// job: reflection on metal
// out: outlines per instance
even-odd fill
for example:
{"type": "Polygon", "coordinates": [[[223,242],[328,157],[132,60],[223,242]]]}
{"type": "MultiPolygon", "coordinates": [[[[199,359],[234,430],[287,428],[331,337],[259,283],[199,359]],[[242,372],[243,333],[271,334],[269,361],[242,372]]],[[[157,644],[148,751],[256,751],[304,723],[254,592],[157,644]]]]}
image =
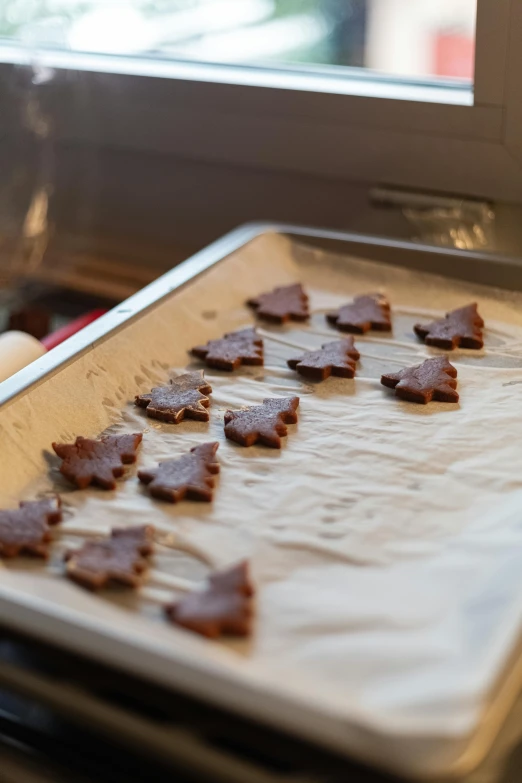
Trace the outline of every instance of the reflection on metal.
{"type": "Polygon", "coordinates": [[[50,131],[50,126],[49,119],[43,114],[38,100],[34,97],[29,97],[25,107],[25,113],[26,125],[38,138],[48,138],[50,131]]]}
{"type": "Polygon", "coordinates": [[[33,85],[40,85],[45,84],[49,82],[53,79],[55,75],[54,70],[37,62],[33,66],[33,76],[32,81],[33,85]]]}
{"type": "Polygon", "coordinates": [[[25,218],[23,230],[24,237],[29,239],[37,237],[47,232],[48,192],[46,188],[40,188],[34,193],[25,218]]]}
{"type": "Polygon", "coordinates": [[[25,217],[22,235],[19,245],[19,249],[15,263],[15,267],[19,276],[24,277],[32,276],[42,264],[49,240],[48,210],[50,186],[46,185],[35,190],[25,217]]]}
{"type": "Polygon", "coordinates": [[[495,244],[495,210],[492,204],[482,201],[399,190],[391,188],[379,187],[371,191],[371,202],[377,206],[400,209],[412,229],[411,239],[425,243],[462,250],[483,250],[492,249],[495,244]]]}

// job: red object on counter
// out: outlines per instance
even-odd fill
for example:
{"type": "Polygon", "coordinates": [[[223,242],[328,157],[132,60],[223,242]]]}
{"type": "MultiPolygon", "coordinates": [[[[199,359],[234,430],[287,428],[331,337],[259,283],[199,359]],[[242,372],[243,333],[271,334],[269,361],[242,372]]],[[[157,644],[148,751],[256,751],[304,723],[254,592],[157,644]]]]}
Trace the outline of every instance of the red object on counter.
{"type": "Polygon", "coordinates": [[[70,337],[77,333],[103,315],[108,311],[104,309],[96,309],[81,316],[43,338],[40,343],[46,348],[47,352],[62,343],[70,337]]]}

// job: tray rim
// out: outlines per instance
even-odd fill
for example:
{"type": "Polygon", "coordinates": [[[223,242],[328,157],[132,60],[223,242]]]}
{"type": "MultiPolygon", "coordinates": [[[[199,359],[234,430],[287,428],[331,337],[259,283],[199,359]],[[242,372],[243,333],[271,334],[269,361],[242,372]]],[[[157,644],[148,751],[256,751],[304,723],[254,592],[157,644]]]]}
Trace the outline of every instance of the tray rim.
{"type": "MultiPolygon", "coordinates": [[[[203,666],[184,655],[170,657],[163,653],[159,645],[152,646],[135,640],[130,646],[125,639],[94,626],[90,619],[78,617],[63,607],[17,593],[12,587],[0,587],[0,609],[2,623],[13,628],[156,681],[168,688],[178,688],[215,702],[238,713],[243,713],[341,752],[350,721],[341,723],[320,704],[309,714],[299,700],[285,697],[255,681],[246,683],[244,677],[234,678],[228,668],[214,665],[203,666]],[[102,638],[105,642],[103,652],[98,646],[102,638]],[[175,667],[179,670],[174,676],[170,670],[175,667]],[[138,660],[145,654],[150,661],[138,660]],[[71,623],[76,632],[70,635],[71,623]],[[157,664],[151,667],[151,659],[157,664]]],[[[309,228],[290,224],[261,222],[246,224],[232,231],[163,275],[58,347],[0,384],[0,409],[45,381],[53,374],[151,308],[249,242],[265,234],[275,233],[297,238],[327,241],[344,245],[348,255],[352,246],[413,253],[432,260],[443,259],[452,262],[458,259],[522,272],[522,260],[505,256],[457,250],[363,234],[309,228]]],[[[475,734],[484,734],[474,726],[450,733],[448,738],[454,745],[453,760],[428,774],[430,778],[437,774],[452,777],[477,766],[475,734]]],[[[394,768],[405,775],[427,776],[421,768],[401,768],[396,757],[394,768]]],[[[367,762],[379,765],[379,759],[357,752],[352,746],[344,751],[367,762]]],[[[375,732],[362,725],[352,724],[352,729],[362,735],[375,736],[375,732]]],[[[398,740],[402,733],[399,728],[394,738],[398,740]]],[[[389,734],[385,737],[389,743],[393,736],[389,734]]]]}

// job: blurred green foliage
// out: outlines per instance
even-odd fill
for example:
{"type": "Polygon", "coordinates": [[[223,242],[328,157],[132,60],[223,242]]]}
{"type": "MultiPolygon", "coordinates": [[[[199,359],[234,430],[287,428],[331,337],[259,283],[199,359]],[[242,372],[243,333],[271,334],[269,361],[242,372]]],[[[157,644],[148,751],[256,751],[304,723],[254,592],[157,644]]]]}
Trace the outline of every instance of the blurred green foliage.
{"type": "MultiPolygon", "coordinates": [[[[0,0],[0,37],[11,38],[18,38],[25,26],[48,20],[58,23],[62,22],[65,28],[68,23],[77,19],[90,10],[103,7],[101,0],[0,0]]],[[[199,0],[134,0],[133,6],[148,15],[153,15],[170,13],[195,7],[199,4],[199,0]]],[[[274,16],[292,15],[320,9],[321,4],[320,0],[274,0],[275,9],[274,16]]]]}
{"type": "Polygon", "coordinates": [[[52,18],[61,19],[66,23],[79,17],[92,5],[85,0],[79,2],[63,0],[57,3],[52,0],[0,0],[0,37],[11,38],[16,38],[26,25],[52,18]]]}
{"type": "MultiPolygon", "coordinates": [[[[68,31],[72,23],[91,11],[117,7],[117,3],[106,0],[0,0],[0,38],[17,41],[27,45],[48,45],[58,47],[67,46],[68,31]]],[[[298,16],[309,13],[315,13],[324,20],[327,6],[337,3],[343,4],[352,0],[272,0],[273,4],[272,19],[288,16],[298,16]]],[[[124,5],[126,9],[133,7],[149,18],[159,18],[200,6],[202,0],[129,0],[124,5]]],[[[289,59],[294,62],[319,63],[335,63],[336,59],[329,37],[325,36],[321,41],[313,45],[295,48],[279,59],[289,59]]],[[[163,45],[169,46],[168,40],[158,41],[155,51],[160,54],[163,45]]],[[[239,4],[249,0],[235,0],[239,4]]]]}

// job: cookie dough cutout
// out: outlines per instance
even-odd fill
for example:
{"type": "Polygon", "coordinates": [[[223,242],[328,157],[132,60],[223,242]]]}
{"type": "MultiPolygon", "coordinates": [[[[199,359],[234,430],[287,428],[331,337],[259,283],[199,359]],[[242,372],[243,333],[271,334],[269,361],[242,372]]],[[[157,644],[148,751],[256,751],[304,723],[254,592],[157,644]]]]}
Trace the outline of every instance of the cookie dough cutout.
{"type": "Polygon", "coordinates": [[[168,385],[153,388],[149,394],[136,395],[134,404],[145,409],[147,416],[169,423],[178,424],[185,419],[192,419],[205,422],[209,421],[209,413],[207,409],[210,405],[210,400],[208,396],[212,391],[211,386],[205,380],[202,372],[193,372],[178,376],[172,379],[168,385]]]}
{"type": "Polygon", "coordinates": [[[291,320],[300,322],[305,321],[309,318],[309,302],[308,297],[301,284],[295,284],[290,286],[278,287],[249,300],[247,304],[255,310],[258,318],[278,324],[284,324],[291,320]]]}
{"type": "Polygon", "coordinates": [[[458,403],[460,394],[456,391],[457,381],[457,369],[450,363],[446,357],[436,357],[425,361],[419,365],[404,369],[396,373],[386,374],[381,377],[381,383],[385,386],[394,389],[399,398],[412,402],[424,404],[434,401],[449,403],[458,403]]]}
{"type": "Polygon", "coordinates": [[[250,580],[248,562],[243,562],[226,571],[216,573],[209,578],[208,585],[204,590],[191,592],[180,600],[165,607],[165,613],[172,623],[211,639],[215,639],[223,635],[229,635],[245,637],[250,635],[252,627],[253,607],[252,597],[255,591],[250,580]]]}
{"type": "Polygon", "coordinates": [[[0,511],[0,557],[9,558],[24,554],[47,558],[49,554],[49,543],[52,537],[50,527],[62,522],[61,498],[57,495],[53,497],[39,501],[21,502],[18,509],[0,511]]]}
{"type": "Polygon", "coordinates": [[[370,294],[356,297],[351,304],[344,305],[336,311],[328,314],[326,318],[329,323],[340,331],[358,334],[365,334],[370,330],[390,332],[392,328],[390,303],[383,294],[370,294]]]}
{"type": "Polygon", "coordinates": [[[220,467],[215,455],[219,446],[217,442],[201,444],[195,447],[188,453],[177,459],[160,462],[157,468],[139,470],[138,477],[141,482],[147,485],[151,495],[158,499],[176,503],[185,499],[208,502],[212,501],[215,482],[214,475],[219,472],[220,467]]]}
{"type": "Polygon", "coordinates": [[[484,322],[478,311],[476,302],[469,305],[450,312],[442,319],[434,321],[426,325],[418,324],[414,326],[415,334],[428,345],[447,350],[453,350],[459,347],[478,350],[484,346],[483,333],[484,322]]]}
{"type": "Polygon", "coordinates": [[[68,578],[88,589],[95,591],[113,583],[135,588],[141,584],[142,576],[148,565],[148,557],[152,552],[154,528],[150,526],[112,529],[110,538],[87,542],[79,549],[66,555],[66,574],[68,578]]]}
{"type": "Polygon", "coordinates": [[[264,342],[253,327],[225,334],[221,339],[207,341],[206,345],[194,347],[191,351],[192,355],[206,362],[209,367],[227,371],[237,370],[241,365],[262,366],[264,359],[264,342]]]}
{"type": "Polygon", "coordinates": [[[245,447],[251,446],[258,442],[270,447],[281,449],[281,437],[287,436],[287,424],[297,423],[297,410],[300,401],[298,397],[290,398],[269,398],[264,400],[262,405],[250,407],[244,410],[236,411],[227,411],[224,418],[226,437],[245,447]]]}
{"type": "Polygon", "coordinates": [[[288,366],[307,378],[318,381],[323,381],[332,375],[345,378],[354,378],[356,371],[356,363],[360,357],[359,351],[355,348],[353,337],[324,344],[320,350],[308,352],[299,357],[287,361],[288,366]]]}
{"type": "Polygon", "coordinates": [[[90,485],[95,484],[106,490],[112,490],[116,488],[116,479],[124,475],[124,465],[135,463],[137,458],[136,451],[142,440],[142,433],[128,435],[104,436],[97,440],[86,438],[79,436],[73,444],[66,444],[52,443],[55,453],[63,460],[59,470],[65,478],[80,489],[84,489],[90,485]]]}

